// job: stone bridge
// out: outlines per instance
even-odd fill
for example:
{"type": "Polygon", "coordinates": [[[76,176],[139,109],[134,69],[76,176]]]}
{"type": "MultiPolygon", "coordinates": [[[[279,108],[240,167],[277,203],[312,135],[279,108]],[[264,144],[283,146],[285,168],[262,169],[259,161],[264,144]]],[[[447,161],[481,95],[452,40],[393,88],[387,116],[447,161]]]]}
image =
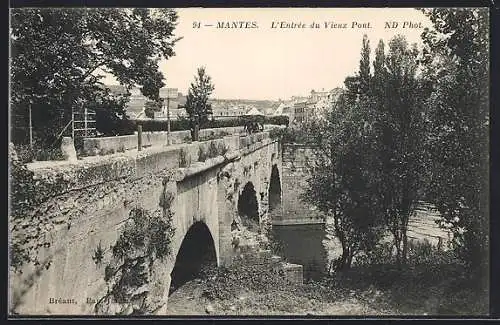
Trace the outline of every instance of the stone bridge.
{"type": "Polygon", "coordinates": [[[232,135],[210,141],[151,147],[141,151],[131,150],[106,156],[87,157],[73,162],[36,162],[28,166],[35,174],[35,195],[50,191],[50,197],[42,203],[26,219],[11,221],[10,234],[38,261],[36,266],[25,264],[21,273],[10,272],[10,306],[16,305],[16,313],[41,315],[52,314],[95,314],[95,304],[109,289],[105,279],[105,267],[113,257],[112,248],[129,220],[129,213],[134,208],[139,208],[158,218],[165,218],[165,200],[169,200],[174,232],[171,243],[171,252],[166,259],[156,259],[150,269],[151,273],[147,290],[149,305],[159,306],[155,314],[165,314],[170,287],[182,284],[199,265],[193,265],[193,259],[211,258],[218,266],[231,264],[235,254],[231,229],[245,218],[261,227],[272,214],[281,215],[281,181],[282,161],[280,143],[270,138],[268,131],[250,135],[232,135]]]}

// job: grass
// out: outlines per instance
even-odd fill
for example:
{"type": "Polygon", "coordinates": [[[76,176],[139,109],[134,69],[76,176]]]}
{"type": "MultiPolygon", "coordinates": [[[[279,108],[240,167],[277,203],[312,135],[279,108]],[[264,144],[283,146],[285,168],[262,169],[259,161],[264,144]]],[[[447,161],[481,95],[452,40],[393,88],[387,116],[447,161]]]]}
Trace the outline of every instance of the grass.
{"type": "Polygon", "coordinates": [[[469,272],[452,251],[443,252],[425,247],[413,247],[413,252],[407,265],[401,266],[385,261],[381,263],[354,265],[351,269],[336,273],[317,281],[310,281],[301,285],[289,283],[265,265],[246,265],[241,261],[228,268],[212,269],[204,274],[204,296],[213,301],[217,301],[221,306],[239,304],[238,308],[254,314],[262,313],[269,314],[303,313],[314,309],[320,313],[380,315],[445,315],[449,316],[468,315],[483,315],[488,313],[488,285],[473,273],[469,272]],[[237,298],[246,292],[251,292],[253,298],[245,302],[238,302],[237,298]]]}
{"type": "Polygon", "coordinates": [[[436,248],[427,242],[422,243],[411,243],[409,247],[408,262],[404,265],[396,265],[389,257],[378,256],[376,260],[372,260],[367,263],[356,265],[349,270],[337,274],[331,279],[333,286],[341,286],[350,290],[364,291],[369,288],[373,288],[385,294],[383,304],[389,309],[399,314],[458,315],[476,315],[488,313],[488,301],[489,297],[487,281],[477,273],[471,272],[453,250],[444,251],[436,248]]]}
{"type": "Polygon", "coordinates": [[[341,287],[345,290],[357,292],[377,291],[381,293],[381,299],[375,302],[379,308],[392,310],[395,314],[432,315],[476,315],[488,313],[488,292],[481,288],[480,281],[468,275],[461,265],[443,265],[431,267],[426,264],[405,266],[400,268],[393,265],[380,265],[356,267],[337,275],[331,279],[329,285],[335,287],[341,287]]]}

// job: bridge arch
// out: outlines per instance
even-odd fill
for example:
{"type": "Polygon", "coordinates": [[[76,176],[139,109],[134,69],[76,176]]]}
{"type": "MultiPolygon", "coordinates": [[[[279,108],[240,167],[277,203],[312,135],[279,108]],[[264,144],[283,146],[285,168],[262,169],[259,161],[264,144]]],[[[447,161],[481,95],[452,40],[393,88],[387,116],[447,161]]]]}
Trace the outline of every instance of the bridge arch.
{"type": "Polygon", "coordinates": [[[271,218],[275,216],[282,216],[282,195],[281,180],[278,167],[275,163],[271,169],[271,173],[268,190],[268,198],[269,214],[271,218]]]}
{"type": "Polygon", "coordinates": [[[241,218],[243,225],[244,225],[251,230],[256,230],[260,227],[259,212],[259,207],[258,203],[257,192],[252,182],[248,181],[245,185],[238,198],[237,206],[238,210],[238,214],[241,218]]]}
{"type": "Polygon", "coordinates": [[[170,275],[171,277],[169,295],[179,288],[187,282],[197,277],[203,268],[213,266],[217,266],[217,256],[214,239],[213,238],[209,228],[204,222],[198,221],[193,224],[186,233],[177,253],[174,266],[170,275]]]}

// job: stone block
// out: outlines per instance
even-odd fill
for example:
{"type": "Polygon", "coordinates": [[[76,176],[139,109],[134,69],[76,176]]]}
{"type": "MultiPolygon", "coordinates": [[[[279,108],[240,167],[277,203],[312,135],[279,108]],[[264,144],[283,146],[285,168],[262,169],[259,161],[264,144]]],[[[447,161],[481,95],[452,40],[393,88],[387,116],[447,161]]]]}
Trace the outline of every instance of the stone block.
{"type": "Polygon", "coordinates": [[[73,139],[69,137],[63,137],[62,139],[61,146],[61,150],[65,160],[71,161],[75,161],[77,160],[77,156],[74,144],[73,139]]]}
{"type": "Polygon", "coordinates": [[[276,255],[272,255],[270,259],[273,264],[278,264],[282,261],[282,257],[276,255]]]}
{"type": "Polygon", "coordinates": [[[303,266],[298,264],[286,263],[283,266],[283,268],[284,274],[286,279],[292,283],[301,284],[303,284],[303,266]]]}
{"type": "Polygon", "coordinates": [[[272,256],[272,254],[270,250],[261,250],[257,253],[259,254],[259,258],[265,260],[270,260],[272,256]]]}

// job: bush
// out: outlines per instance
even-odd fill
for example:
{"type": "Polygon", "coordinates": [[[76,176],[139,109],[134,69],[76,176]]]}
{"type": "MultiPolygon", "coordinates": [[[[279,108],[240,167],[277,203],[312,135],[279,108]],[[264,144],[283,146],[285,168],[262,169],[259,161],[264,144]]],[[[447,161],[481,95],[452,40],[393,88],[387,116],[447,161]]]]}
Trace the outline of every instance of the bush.
{"type": "Polygon", "coordinates": [[[17,157],[20,163],[27,163],[32,162],[35,158],[35,154],[34,150],[31,149],[29,145],[17,145],[19,146],[15,146],[15,151],[17,155],[17,157]]]}
{"type": "Polygon", "coordinates": [[[19,161],[23,163],[29,163],[35,161],[45,161],[60,160],[64,160],[64,157],[60,148],[59,147],[45,148],[39,146],[35,144],[33,149],[28,145],[19,145],[14,148],[17,154],[19,161]]]}
{"type": "Polygon", "coordinates": [[[285,127],[287,128],[273,129],[270,132],[271,138],[280,138],[283,143],[295,143],[306,144],[311,142],[311,138],[309,137],[307,132],[301,129],[294,128],[290,127],[285,127]]]}
{"type": "MultiPolygon", "coordinates": [[[[27,160],[32,159],[31,151],[25,149],[24,154],[22,150],[16,151],[12,144],[9,148],[10,182],[10,210],[9,221],[20,220],[31,220],[34,211],[45,201],[67,188],[67,181],[63,179],[61,175],[52,180],[34,179],[34,172],[28,169],[26,165],[27,160]],[[19,151],[23,156],[23,160],[20,159],[19,151]]],[[[23,264],[29,262],[37,262],[37,251],[25,246],[30,240],[30,237],[26,236],[22,230],[12,231],[10,238],[10,254],[11,262],[10,266],[16,271],[20,271],[23,264]]],[[[42,231],[38,227],[37,232],[42,231]]],[[[31,238],[35,238],[38,234],[31,238]]]]}
{"type": "Polygon", "coordinates": [[[266,117],[266,124],[281,125],[289,126],[289,117],[286,115],[281,115],[279,116],[274,116],[266,117]]]}
{"type": "Polygon", "coordinates": [[[290,283],[281,275],[277,272],[273,271],[271,266],[264,264],[250,264],[242,259],[236,258],[230,268],[225,267],[208,269],[201,274],[202,280],[206,285],[201,295],[211,300],[220,299],[233,299],[239,296],[240,292],[245,289],[261,293],[269,291],[277,292],[278,291],[287,291],[292,290],[299,286],[290,283]]]}
{"type": "Polygon", "coordinates": [[[204,148],[203,146],[200,146],[198,150],[198,162],[205,162],[208,157],[208,153],[207,152],[204,148]]]}
{"type": "Polygon", "coordinates": [[[188,166],[187,156],[187,152],[183,149],[181,148],[179,152],[179,167],[184,168],[188,166]]]}
{"type": "Polygon", "coordinates": [[[127,135],[132,134],[137,130],[137,128],[133,121],[127,118],[118,118],[114,112],[108,108],[96,108],[96,127],[98,132],[105,136],[127,135]]]}
{"type": "MultiPolygon", "coordinates": [[[[150,132],[167,131],[168,125],[167,120],[153,120],[155,119],[148,120],[123,120],[115,121],[112,128],[108,127],[103,133],[105,136],[114,135],[126,135],[133,134],[137,129],[137,125],[141,123],[143,132],[150,132]]],[[[209,120],[202,128],[219,128],[244,126],[247,121],[248,117],[237,117],[235,118],[220,120],[209,120]]],[[[191,122],[185,118],[182,118],[170,121],[170,131],[180,131],[191,130],[191,122]]],[[[288,125],[288,116],[273,116],[269,117],[261,117],[264,124],[283,125],[288,125]]]]}
{"type": "Polygon", "coordinates": [[[392,242],[384,242],[378,244],[374,249],[367,253],[364,253],[357,256],[355,258],[353,261],[353,266],[363,266],[376,265],[395,264],[395,258],[392,253],[393,249],[393,246],[392,242]]]}

